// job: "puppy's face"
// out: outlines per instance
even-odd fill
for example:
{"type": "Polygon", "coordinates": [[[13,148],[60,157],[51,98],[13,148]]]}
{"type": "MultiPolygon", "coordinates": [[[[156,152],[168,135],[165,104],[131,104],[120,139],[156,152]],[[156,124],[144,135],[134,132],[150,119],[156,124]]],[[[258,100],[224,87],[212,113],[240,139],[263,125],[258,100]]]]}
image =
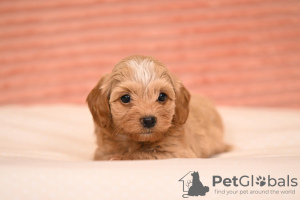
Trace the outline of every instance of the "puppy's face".
{"type": "Polygon", "coordinates": [[[149,57],[139,56],[133,56],[125,59],[116,65],[112,73],[102,78],[89,95],[87,100],[95,122],[101,127],[112,128],[114,134],[121,135],[125,135],[135,141],[155,141],[160,139],[168,130],[172,125],[179,125],[185,122],[188,112],[189,93],[176,78],[169,74],[168,70],[159,62],[149,57]]]}
{"type": "Polygon", "coordinates": [[[175,93],[169,78],[164,72],[163,70],[159,71],[160,66],[155,66],[155,62],[148,60],[144,60],[141,62],[131,60],[123,64],[125,65],[119,70],[126,71],[127,77],[122,77],[122,81],[120,81],[112,88],[109,102],[112,116],[112,120],[115,125],[115,132],[127,135],[134,140],[139,141],[151,141],[159,139],[170,127],[175,111],[175,93]]]}

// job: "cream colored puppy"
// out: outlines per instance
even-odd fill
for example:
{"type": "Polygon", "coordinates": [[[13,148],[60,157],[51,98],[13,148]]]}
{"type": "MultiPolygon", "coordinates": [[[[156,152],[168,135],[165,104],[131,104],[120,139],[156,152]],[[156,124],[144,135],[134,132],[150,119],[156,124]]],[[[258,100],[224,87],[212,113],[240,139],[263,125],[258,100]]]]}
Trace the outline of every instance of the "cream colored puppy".
{"type": "Polygon", "coordinates": [[[102,77],[98,83],[86,98],[95,123],[95,131],[97,138],[98,147],[94,156],[95,160],[125,160],[148,159],[185,158],[205,158],[225,151],[229,148],[223,141],[223,125],[220,117],[212,104],[203,98],[191,97],[189,92],[175,76],[171,74],[163,64],[153,58],[145,56],[132,56],[124,59],[116,65],[111,74],[102,77]]]}

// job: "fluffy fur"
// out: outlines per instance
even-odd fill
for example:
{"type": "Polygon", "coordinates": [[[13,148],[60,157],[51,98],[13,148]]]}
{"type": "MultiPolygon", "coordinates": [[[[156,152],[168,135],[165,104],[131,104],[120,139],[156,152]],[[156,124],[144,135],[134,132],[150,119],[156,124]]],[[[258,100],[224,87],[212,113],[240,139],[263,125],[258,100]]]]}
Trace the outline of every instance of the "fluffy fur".
{"type": "Polygon", "coordinates": [[[111,73],[101,78],[99,82],[89,94],[87,98],[88,105],[94,120],[98,147],[94,156],[94,160],[126,160],[149,159],[184,158],[205,158],[227,150],[228,146],[223,143],[223,127],[221,119],[214,107],[210,102],[202,98],[194,96],[192,98],[188,91],[176,77],[172,75],[162,63],[150,57],[144,56],[132,56],[124,59],[116,65],[111,73]],[[146,128],[141,124],[141,119],[148,116],[155,116],[157,120],[155,126],[151,128],[146,128]],[[130,95],[131,99],[130,103],[124,103],[119,99],[124,95],[130,95]],[[166,101],[162,102],[158,101],[158,97],[160,93],[165,93],[167,97],[166,101]]]}

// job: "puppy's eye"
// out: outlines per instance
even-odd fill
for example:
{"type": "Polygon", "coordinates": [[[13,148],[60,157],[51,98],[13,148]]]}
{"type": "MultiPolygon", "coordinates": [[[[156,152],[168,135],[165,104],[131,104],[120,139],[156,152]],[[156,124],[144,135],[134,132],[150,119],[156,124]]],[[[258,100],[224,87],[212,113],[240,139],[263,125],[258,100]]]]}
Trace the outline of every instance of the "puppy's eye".
{"type": "Polygon", "coordinates": [[[167,95],[164,93],[160,93],[158,99],[158,101],[163,102],[167,100],[167,95]]]}
{"type": "Polygon", "coordinates": [[[124,96],[120,96],[122,97],[120,98],[123,103],[128,103],[132,100],[131,99],[129,95],[122,95],[124,96]]]}

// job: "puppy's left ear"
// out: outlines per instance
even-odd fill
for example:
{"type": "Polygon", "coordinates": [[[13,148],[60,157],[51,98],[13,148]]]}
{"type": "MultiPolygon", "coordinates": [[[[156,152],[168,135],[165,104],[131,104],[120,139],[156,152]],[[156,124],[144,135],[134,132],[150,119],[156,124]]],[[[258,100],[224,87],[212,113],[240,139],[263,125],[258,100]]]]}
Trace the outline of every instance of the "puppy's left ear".
{"type": "Polygon", "coordinates": [[[109,89],[104,86],[104,82],[108,79],[107,75],[103,77],[102,77],[98,83],[92,90],[89,94],[86,101],[87,101],[90,111],[96,124],[101,127],[106,127],[110,126],[111,122],[111,116],[109,104],[109,94],[108,90],[109,89]]]}
{"type": "Polygon", "coordinates": [[[188,117],[189,111],[189,106],[190,98],[191,96],[189,92],[182,84],[177,82],[177,89],[175,89],[176,98],[175,101],[175,113],[173,117],[173,123],[176,125],[183,125],[186,121],[188,117]]]}

